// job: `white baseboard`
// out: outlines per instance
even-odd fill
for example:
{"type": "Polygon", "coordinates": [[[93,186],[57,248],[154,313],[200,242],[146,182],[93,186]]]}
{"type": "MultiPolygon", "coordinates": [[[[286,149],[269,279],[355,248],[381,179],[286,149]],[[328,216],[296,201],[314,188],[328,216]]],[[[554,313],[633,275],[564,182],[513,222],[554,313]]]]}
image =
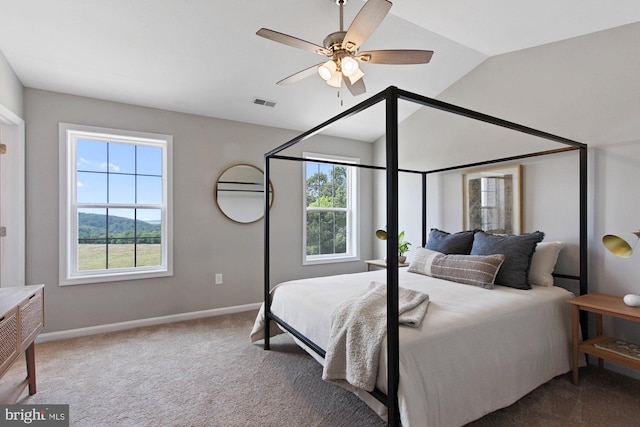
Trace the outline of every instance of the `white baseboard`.
{"type": "Polygon", "coordinates": [[[40,334],[36,339],[36,343],[40,343],[72,338],[124,330],[135,328],[189,320],[255,310],[260,309],[261,303],[252,303],[243,305],[214,309],[163,316],[96,326],[40,334]]]}

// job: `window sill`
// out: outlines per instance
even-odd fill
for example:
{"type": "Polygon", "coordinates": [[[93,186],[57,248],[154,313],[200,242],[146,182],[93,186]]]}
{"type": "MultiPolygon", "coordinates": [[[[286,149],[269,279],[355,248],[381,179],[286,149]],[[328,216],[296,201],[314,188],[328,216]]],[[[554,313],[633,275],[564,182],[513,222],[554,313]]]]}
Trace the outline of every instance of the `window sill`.
{"type": "Polygon", "coordinates": [[[346,256],[344,257],[318,258],[316,259],[303,259],[303,265],[310,265],[331,264],[338,263],[353,262],[357,262],[361,259],[357,256],[346,256]]]}
{"type": "Polygon", "coordinates": [[[164,269],[164,270],[143,271],[137,272],[132,272],[128,271],[126,272],[102,274],[90,275],[85,275],[77,277],[73,277],[67,278],[61,277],[59,281],[59,286],[64,286],[90,284],[111,282],[115,282],[163,277],[173,276],[172,271],[164,269]]]}

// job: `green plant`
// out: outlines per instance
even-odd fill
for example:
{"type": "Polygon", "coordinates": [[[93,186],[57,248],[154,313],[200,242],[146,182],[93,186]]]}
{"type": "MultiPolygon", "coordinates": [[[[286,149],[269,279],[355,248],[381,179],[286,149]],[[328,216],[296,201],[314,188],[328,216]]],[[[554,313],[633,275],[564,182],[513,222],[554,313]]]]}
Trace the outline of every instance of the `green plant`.
{"type": "Polygon", "coordinates": [[[410,242],[404,240],[405,231],[401,231],[398,236],[398,250],[399,256],[403,256],[404,253],[408,251],[411,244],[410,242]]]}

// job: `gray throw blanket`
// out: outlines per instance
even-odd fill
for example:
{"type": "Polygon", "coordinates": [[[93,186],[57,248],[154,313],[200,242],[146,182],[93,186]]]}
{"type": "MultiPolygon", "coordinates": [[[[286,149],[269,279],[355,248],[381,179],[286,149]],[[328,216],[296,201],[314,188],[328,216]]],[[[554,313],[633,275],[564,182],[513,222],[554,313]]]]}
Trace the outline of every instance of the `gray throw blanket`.
{"type": "MultiPolygon", "coordinates": [[[[330,381],[351,390],[355,387],[370,391],[374,389],[376,383],[381,346],[387,330],[386,284],[371,282],[366,290],[339,304],[331,314],[331,330],[323,372],[323,380],[330,381]]],[[[399,323],[407,326],[418,327],[421,323],[428,308],[429,298],[427,294],[399,287],[399,323]]]]}

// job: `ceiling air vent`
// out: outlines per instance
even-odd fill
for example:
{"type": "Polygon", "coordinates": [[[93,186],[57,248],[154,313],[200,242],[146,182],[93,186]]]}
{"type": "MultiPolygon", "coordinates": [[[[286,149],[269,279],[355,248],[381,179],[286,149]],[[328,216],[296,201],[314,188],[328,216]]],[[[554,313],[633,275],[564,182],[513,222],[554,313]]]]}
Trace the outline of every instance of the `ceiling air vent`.
{"type": "Polygon", "coordinates": [[[276,101],[272,101],[258,98],[254,98],[253,103],[255,104],[264,106],[269,107],[275,107],[276,103],[276,101]]]}

